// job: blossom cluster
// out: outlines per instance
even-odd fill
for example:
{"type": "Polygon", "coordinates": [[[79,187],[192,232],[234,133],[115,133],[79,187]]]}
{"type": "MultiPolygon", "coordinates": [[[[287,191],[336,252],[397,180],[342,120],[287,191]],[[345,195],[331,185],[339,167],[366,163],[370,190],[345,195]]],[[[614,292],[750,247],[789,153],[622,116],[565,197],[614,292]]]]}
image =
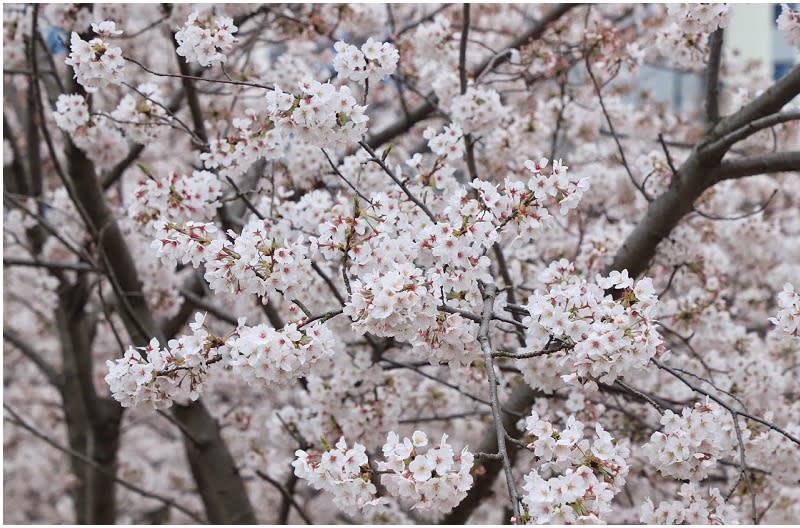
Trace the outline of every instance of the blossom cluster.
{"type": "Polygon", "coordinates": [[[795,291],[794,286],[790,283],[785,283],[782,291],[777,296],[779,310],[774,318],[770,318],[770,322],[777,326],[780,330],[792,336],[796,337],[800,336],[800,295],[795,291]]]}
{"type": "Polygon", "coordinates": [[[334,336],[328,328],[321,324],[315,324],[301,329],[293,322],[277,330],[266,324],[249,327],[240,326],[232,337],[227,340],[227,350],[226,365],[231,366],[235,374],[250,382],[261,380],[271,385],[285,385],[308,374],[313,366],[325,358],[331,357],[334,346],[334,336]]]}
{"type": "Polygon", "coordinates": [[[289,324],[279,330],[263,325],[251,327],[245,326],[244,318],[240,319],[237,327],[229,336],[218,336],[209,332],[205,324],[205,314],[198,313],[190,327],[193,333],[169,341],[168,347],[162,348],[155,338],[140,351],[130,346],[122,358],[107,362],[108,374],[104,377],[113,395],[125,408],[147,403],[161,409],[170,407],[174,401],[196,400],[201,395],[202,388],[210,373],[209,366],[218,362],[250,382],[261,380],[270,384],[284,385],[307,374],[316,363],[332,355],[334,340],[331,331],[322,324],[317,323],[301,329],[294,324],[289,324]]]}
{"type": "Polygon", "coordinates": [[[434,325],[420,331],[411,341],[413,351],[421,358],[427,359],[431,364],[446,363],[450,365],[466,365],[478,358],[479,346],[476,338],[477,334],[477,323],[466,319],[458,314],[450,314],[438,313],[434,325]]]}
{"type": "Polygon", "coordinates": [[[474,455],[465,447],[458,456],[447,442],[447,434],[443,435],[439,444],[435,446],[427,447],[429,443],[426,433],[416,430],[410,438],[406,437],[401,441],[396,433],[390,432],[382,449],[386,461],[377,463],[379,470],[386,473],[381,475],[381,482],[390,494],[413,504],[412,509],[444,513],[449,511],[461,502],[472,485],[473,479],[470,472],[474,461],[474,455]],[[421,450],[426,447],[424,454],[421,450]]]}
{"type": "Polygon", "coordinates": [[[464,133],[474,133],[486,131],[497,125],[505,115],[507,111],[503,106],[498,93],[490,88],[474,87],[469,87],[464,94],[456,97],[452,100],[450,107],[450,115],[453,122],[460,126],[464,133]]]}
{"type": "Polygon", "coordinates": [[[624,485],[629,468],[626,459],[630,455],[627,442],[615,443],[611,435],[598,424],[595,427],[595,436],[591,441],[583,437],[584,424],[578,421],[571,414],[567,419],[564,428],[560,431],[555,430],[552,423],[539,417],[534,411],[525,421],[525,431],[535,439],[527,446],[535,455],[540,466],[524,476],[522,503],[527,507],[523,521],[535,524],[564,524],[598,522],[603,514],[611,510],[611,501],[624,485]]]}
{"type": "Polygon", "coordinates": [[[271,221],[254,218],[246,225],[239,234],[229,231],[229,238],[219,237],[215,224],[190,221],[180,224],[161,219],[154,223],[156,238],[151,244],[165,263],[190,263],[197,268],[203,262],[206,270],[204,277],[212,290],[238,294],[254,294],[266,299],[270,293],[278,291],[289,299],[294,298],[294,293],[306,283],[311,270],[311,265],[307,255],[308,247],[301,239],[291,242],[281,238],[281,228],[273,225],[271,221]]]}
{"type": "Polygon", "coordinates": [[[778,29],[782,32],[787,43],[795,48],[800,49],[800,11],[793,10],[786,4],[781,4],[782,10],[780,15],[777,19],[778,29]]]}
{"type": "Polygon", "coordinates": [[[435,127],[428,127],[422,135],[428,142],[428,146],[435,155],[445,157],[450,161],[460,159],[464,154],[463,132],[457,124],[452,124],[444,127],[443,133],[437,134],[435,127]]]}
{"type": "Polygon", "coordinates": [[[367,131],[366,106],[356,105],[356,100],[347,86],[336,87],[330,83],[320,83],[306,76],[295,92],[284,91],[277,85],[267,93],[265,111],[247,109],[245,117],[232,119],[232,131],[225,136],[211,140],[209,151],[200,155],[207,169],[218,169],[219,175],[234,177],[242,174],[259,158],[274,160],[285,156],[288,144],[308,144],[317,147],[335,149],[356,143],[367,131]]]}
{"type": "MultiPolygon", "coordinates": [[[[381,475],[380,481],[390,495],[413,504],[412,509],[442,513],[449,511],[463,500],[474,479],[470,473],[475,457],[466,447],[457,455],[444,434],[439,444],[429,446],[428,436],[423,431],[415,431],[411,437],[404,437],[402,441],[397,433],[390,431],[382,450],[385,460],[376,462],[381,475]]],[[[307,481],[313,488],[324,490],[332,494],[334,504],[342,510],[363,509],[386,503],[386,497],[377,498],[377,489],[372,480],[373,470],[370,466],[365,447],[357,442],[350,450],[342,437],[332,449],[323,442],[325,452],[297,450],[292,465],[295,469],[295,475],[307,481]]]]}
{"type": "Polygon", "coordinates": [[[56,111],[52,114],[58,127],[68,134],[72,135],[79,129],[88,124],[90,120],[89,110],[84,97],[78,94],[69,95],[65,94],[60,94],[56,102],[56,111]]]}
{"type": "Polygon", "coordinates": [[[669,410],[665,411],[660,422],[663,426],[663,432],[657,431],[652,434],[650,440],[643,448],[643,453],[663,475],[681,479],[696,481],[702,480],[716,464],[719,458],[729,455],[736,446],[734,427],[730,414],[715,402],[695,403],[694,408],[684,408],[680,416],[669,410]]]}
{"type": "Polygon", "coordinates": [[[321,83],[307,77],[299,86],[301,95],[294,95],[282,91],[277,85],[272,92],[267,94],[267,109],[276,127],[286,134],[293,133],[301,140],[322,147],[333,147],[349,145],[358,141],[366,132],[366,124],[368,120],[366,113],[366,107],[356,104],[356,100],[347,86],[336,87],[329,83],[321,83]]]}
{"type": "Polygon", "coordinates": [[[141,98],[138,102],[136,97],[130,94],[125,95],[111,115],[125,132],[128,137],[137,143],[148,144],[155,142],[161,137],[171,119],[163,105],[163,101],[158,86],[152,83],[144,83],[137,86],[137,91],[141,98]]]}
{"type": "Polygon", "coordinates": [[[175,35],[175,39],[178,44],[176,51],[178,55],[185,58],[187,63],[195,61],[204,67],[224,63],[226,59],[224,52],[230,51],[237,41],[233,35],[238,29],[231,18],[223,16],[212,16],[211,12],[201,16],[198,11],[193,11],[188,17],[185,24],[175,35]]]}
{"type": "Polygon", "coordinates": [[[147,402],[157,409],[169,408],[175,400],[195,400],[199,398],[202,385],[207,377],[209,364],[220,360],[218,348],[223,342],[208,332],[205,326],[205,315],[198,313],[191,324],[192,334],[168,341],[168,347],[162,348],[157,339],[153,338],[147,346],[140,349],[129,347],[122,358],[106,362],[108,372],[104,379],[109,386],[113,397],[124,407],[134,407],[147,402]]]}
{"type": "Polygon", "coordinates": [[[572,176],[567,166],[562,164],[561,160],[554,161],[550,170],[546,170],[549,160],[543,158],[538,162],[526,161],[525,165],[534,175],[526,182],[510,178],[505,179],[503,191],[499,191],[497,187],[486,181],[476,179],[471,184],[478,192],[484,210],[495,218],[499,227],[505,227],[519,238],[521,242],[531,241],[539,230],[552,215],[547,207],[552,203],[559,205],[559,213],[563,215],[576,207],[588,187],[588,179],[572,176]]]}
{"type": "Polygon", "coordinates": [[[695,68],[704,61],[709,34],[704,32],[687,32],[682,24],[684,20],[680,23],[673,23],[658,29],[651,43],[656,54],[669,63],[679,67],[690,69],[695,68]]]}
{"type": "Polygon", "coordinates": [[[103,116],[92,116],[85,98],[77,94],[70,95],[62,94],[56,101],[56,110],[53,114],[54,119],[59,127],[70,135],[75,145],[85,152],[98,168],[104,169],[112,167],[124,158],[128,151],[127,143],[121,132],[112,124],[111,120],[103,116]]]}
{"type": "Polygon", "coordinates": [[[422,271],[407,262],[388,272],[369,274],[351,282],[352,294],[344,308],[344,314],[353,320],[353,329],[361,333],[369,332],[378,336],[393,336],[405,342],[415,336],[418,332],[427,330],[433,323],[436,316],[438,303],[422,271]]]}
{"type": "Polygon", "coordinates": [[[681,485],[679,493],[680,500],[670,501],[663,501],[656,507],[648,497],[641,508],[640,522],[649,525],[659,524],[666,525],[679,525],[683,524],[700,525],[732,525],[740,522],[738,513],[733,506],[727,504],[718,488],[710,488],[706,498],[696,483],[689,482],[681,485]]]}
{"type": "Polygon", "coordinates": [[[282,419],[294,427],[306,438],[336,438],[344,432],[349,436],[357,437],[368,445],[375,445],[385,440],[385,431],[396,428],[403,413],[407,411],[407,398],[419,387],[410,383],[406,377],[394,375],[382,369],[379,363],[374,363],[369,352],[362,350],[354,353],[352,358],[344,354],[338,355],[335,361],[330,362],[328,369],[315,369],[306,377],[307,393],[296,407],[287,407],[281,410],[282,419]],[[338,401],[337,405],[330,404],[338,401]]]}
{"type": "Polygon", "coordinates": [[[662,351],[662,340],[656,328],[653,310],[657,299],[650,278],[645,278],[635,282],[625,272],[614,272],[608,277],[597,276],[593,284],[576,275],[573,264],[563,259],[553,263],[540,274],[539,278],[546,288],[544,292],[537,290],[528,298],[527,309],[530,315],[524,318],[527,346],[520,349],[520,353],[551,352],[545,355],[518,360],[518,365],[528,383],[549,393],[560,387],[562,382],[576,382],[591,386],[598,382],[610,383],[647,366],[650,359],[662,351]],[[616,300],[605,293],[606,288],[620,290],[620,299],[616,300]]]}
{"type": "Polygon", "coordinates": [[[399,58],[398,50],[392,44],[377,42],[371,37],[362,45],[360,51],[356,46],[340,41],[335,43],[334,48],[337,52],[333,62],[333,67],[342,79],[349,79],[356,82],[367,80],[373,82],[382,80],[395,72],[399,58]]]}
{"type": "Polygon", "coordinates": [[[115,23],[111,21],[106,21],[92,25],[95,32],[103,36],[92,39],[88,42],[81,39],[77,32],[71,32],[70,53],[65,63],[73,68],[75,77],[80,84],[89,92],[94,92],[107,84],[119,84],[124,81],[124,72],[125,62],[120,47],[111,47],[104,38],[117,35],[122,32],[115,29],[115,23]]]}
{"type": "Polygon", "coordinates": [[[241,175],[260,157],[271,159],[279,156],[279,149],[284,140],[279,131],[275,129],[275,124],[269,115],[261,115],[253,109],[247,109],[244,117],[236,118],[231,121],[231,130],[227,135],[210,140],[209,151],[201,154],[200,158],[204,164],[205,168],[214,170],[222,177],[235,177],[241,175]]]}
{"type": "Polygon", "coordinates": [[[376,498],[377,488],[371,481],[371,472],[365,446],[356,442],[349,450],[345,439],[341,438],[336,444],[334,449],[328,449],[323,453],[300,450],[295,451],[296,458],[292,463],[296,476],[307,481],[315,489],[327,491],[332,495],[334,505],[344,511],[360,510],[366,506],[380,504],[380,500],[376,498]]]}
{"type": "Polygon", "coordinates": [[[183,175],[173,171],[165,177],[155,176],[147,169],[142,168],[143,172],[147,171],[140,179],[135,190],[136,199],[129,208],[128,215],[149,232],[153,231],[156,221],[182,223],[191,220],[210,220],[220,205],[221,185],[216,175],[208,171],[195,171],[190,175],[183,175]]]}
{"type": "Polygon", "coordinates": [[[671,17],[675,20],[685,33],[711,33],[718,29],[727,27],[731,17],[731,9],[727,4],[721,3],[702,3],[694,4],[680,3],[678,4],[667,4],[667,11],[671,17]]]}

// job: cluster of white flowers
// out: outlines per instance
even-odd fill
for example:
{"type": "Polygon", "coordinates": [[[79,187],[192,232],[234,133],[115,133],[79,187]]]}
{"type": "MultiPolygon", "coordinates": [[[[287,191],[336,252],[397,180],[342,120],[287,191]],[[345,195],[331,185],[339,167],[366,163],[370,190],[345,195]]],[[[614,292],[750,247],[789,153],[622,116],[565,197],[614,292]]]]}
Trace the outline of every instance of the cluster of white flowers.
{"type": "Polygon", "coordinates": [[[682,26],[677,23],[673,23],[656,31],[655,38],[651,41],[653,48],[659,56],[668,63],[678,67],[697,69],[698,65],[704,62],[707,46],[708,34],[700,32],[687,33],[682,26]]]}
{"type": "Polygon", "coordinates": [[[428,145],[432,152],[438,156],[446,157],[448,161],[460,159],[464,154],[463,132],[459,126],[454,124],[445,127],[441,134],[436,134],[436,128],[432,127],[428,127],[423,133],[423,137],[428,140],[428,145]]]}
{"type": "Polygon", "coordinates": [[[564,430],[556,431],[551,422],[541,419],[535,411],[526,421],[526,432],[536,439],[527,447],[533,451],[540,466],[526,475],[522,500],[527,509],[524,520],[528,523],[539,524],[563,524],[599,522],[603,514],[611,510],[611,501],[624,485],[629,468],[626,459],[630,455],[627,442],[615,443],[611,435],[598,424],[595,427],[595,438],[591,441],[583,437],[584,425],[571,415],[567,418],[564,430]],[[551,475],[546,480],[542,474],[551,475]]]}
{"type": "Polygon", "coordinates": [[[216,175],[207,171],[195,171],[190,175],[182,175],[174,171],[166,177],[154,176],[148,172],[138,182],[135,192],[136,199],[129,208],[128,215],[143,227],[149,233],[153,232],[156,221],[182,223],[191,220],[211,220],[220,204],[221,184],[216,175]]]}
{"type": "Polygon", "coordinates": [[[207,377],[209,363],[220,360],[218,348],[225,342],[207,332],[205,325],[205,314],[198,313],[190,326],[193,332],[176,340],[170,340],[167,348],[162,348],[156,338],[152,339],[149,345],[138,350],[130,346],[122,358],[112,361],[107,361],[108,373],[104,379],[109,386],[113,397],[124,407],[133,407],[147,402],[157,409],[169,408],[175,400],[195,400],[199,398],[202,385],[207,377]]]}
{"type": "Polygon", "coordinates": [[[212,223],[208,223],[189,221],[181,225],[169,222],[163,219],[159,219],[152,224],[156,239],[152,242],[151,247],[164,264],[174,266],[178,261],[183,264],[192,263],[193,267],[197,267],[208,258],[217,258],[216,255],[222,247],[223,241],[219,238],[217,226],[212,223]]]}
{"type": "MultiPolygon", "coordinates": [[[[477,280],[490,281],[492,276],[488,273],[490,262],[485,253],[497,239],[497,231],[491,221],[477,220],[473,217],[480,217],[481,213],[475,200],[471,200],[458,209],[452,208],[446,211],[449,221],[437,223],[421,231],[421,248],[430,250],[432,255],[440,266],[449,266],[460,275],[458,282],[462,286],[469,286],[470,281],[477,280]]],[[[451,203],[457,201],[458,195],[464,195],[463,191],[453,196],[451,203]]],[[[469,288],[459,288],[465,290],[469,288]]]]}
{"type": "Polygon", "coordinates": [[[210,365],[216,363],[231,369],[250,382],[262,380],[270,384],[285,384],[306,375],[313,366],[323,358],[330,357],[334,346],[332,332],[322,324],[317,323],[301,329],[292,323],[279,330],[264,325],[246,327],[244,318],[240,318],[238,327],[227,337],[212,335],[205,326],[205,314],[198,314],[191,326],[192,334],[169,341],[167,348],[161,348],[156,338],[140,352],[132,347],[127,350],[123,358],[107,362],[108,374],[104,377],[113,395],[125,408],[148,402],[156,408],[167,408],[175,401],[195,400],[199,398],[204,382],[208,379],[210,365]]]}
{"type": "Polygon", "coordinates": [[[214,16],[210,13],[205,14],[201,17],[198,11],[194,11],[188,17],[186,23],[175,35],[176,41],[179,45],[175,52],[180,56],[185,57],[187,63],[194,61],[205,67],[220,63],[224,63],[226,59],[224,52],[230,51],[237,41],[233,35],[238,29],[231,18],[222,16],[214,16]]]}
{"type": "Polygon", "coordinates": [[[358,105],[348,86],[336,87],[329,83],[322,83],[306,77],[299,85],[301,95],[295,95],[283,91],[277,86],[267,94],[267,110],[275,127],[288,137],[292,133],[300,140],[325,148],[336,148],[350,145],[360,140],[367,130],[366,106],[358,105]]]}
{"type": "Polygon", "coordinates": [[[333,149],[350,146],[360,140],[367,130],[366,106],[358,105],[347,85],[337,88],[329,83],[320,83],[310,78],[304,78],[299,85],[299,93],[295,94],[283,91],[278,85],[266,94],[266,113],[247,108],[244,118],[232,119],[232,132],[210,141],[209,152],[200,155],[207,169],[218,169],[219,175],[234,177],[242,174],[259,158],[270,160],[282,158],[286,155],[286,144],[296,144],[333,149]]]}
{"type": "Polygon", "coordinates": [[[402,341],[408,341],[420,332],[428,329],[435,321],[438,303],[421,270],[410,263],[404,263],[389,271],[382,273],[376,272],[365,275],[362,280],[357,279],[351,282],[352,294],[344,308],[344,315],[351,317],[353,329],[360,333],[370,332],[377,336],[393,336],[402,341]]]}
{"type": "Polygon", "coordinates": [[[231,121],[231,131],[226,135],[210,141],[209,152],[202,153],[200,157],[207,169],[216,169],[220,176],[236,177],[242,174],[260,157],[271,159],[279,157],[283,151],[279,148],[283,143],[283,139],[279,131],[275,129],[275,125],[270,115],[259,115],[254,109],[246,109],[244,118],[236,118],[231,121]]]}
{"type": "Polygon", "coordinates": [[[727,4],[721,3],[700,3],[694,4],[681,3],[677,4],[667,4],[667,12],[677,23],[685,33],[712,33],[718,29],[727,27],[731,17],[731,9],[727,4]]]}
{"type": "Polygon", "coordinates": [[[227,340],[227,353],[226,364],[232,367],[234,372],[250,383],[261,379],[268,384],[285,385],[299,378],[307,375],[312,367],[324,358],[331,357],[334,346],[334,335],[324,324],[313,324],[300,330],[296,324],[291,323],[278,330],[264,324],[251,327],[240,326],[232,337],[227,340]]]}
{"type": "Polygon", "coordinates": [[[529,385],[550,392],[560,387],[562,382],[578,382],[591,387],[597,381],[609,383],[645,367],[653,356],[659,353],[662,347],[662,340],[655,326],[653,310],[657,300],[650,278],[645,278],[634,283],[625,270],[606,278],[599,276],[591,283],[576,275],[573,264],[563,259],[553,263],[539,275],[539,279],[546,287],[545,293],[537,290],[529,297],[527,308],[530,314],[522,321],[526,326],[526,347],[520,349],[519,353],[532,353],[547,349],[556,350],[549,354],[516,361],[529,385]],[[620,300],[615,300],[603,290],[614,287],[623,291],[620,300]]]}
{"type": "Polygon", "coordinates": [[[377,82],[395,72],[399,58],[399,53],[395,46],[389,43],[376,42],[371,36],[362,46],[360,50],[355,46],[339,41],[335,43],[334,48],[337,52],[333,62],[333,67],[342,79],[349,79],[356,82],[367,80],[371,82],[377,82]]]}
{"type": "Polygon", "coordinates": [[[663,501],[656,507],[648,497],[641,508],[640,522],[649,525],[659,524],[666,525],[679,525],[683,524],[698,525],[728,525],[739,524],[740,520],[738,513],[734,507],[727,504],[717,488],[709,488],[708,497],[704,497],[696,483],[690,482],[681,485],[679,493],[681,500],[671,501],[663,501]]]}
{"type": "Polygon", "coordinates": [[[102,36],[88,41],[82,40],[77,32],[72,32],[71,37],[70,55],[66,58],[66,64],[74,69],[76,79],[89,93],[93,92],[109,83],[118,84],[124,81],[124,70],[125,62],[120,47],[111,47],[103,38],[119,35],[121,31],[115,30],[115,23],[111,21],[105,21],[98,24],[92,24],[94,31],[102,36]]]}
{"type": "Polygon", "coordinates": [[[800,295],[795,290],[792,284],[786,283],[781,291],[777,296],[779,310],[774,318],[770,318],[770,322],[777,326],[780,330],[792,336],[796,337],[800,337],[800,295]]]}
{"type": "Polygon", "coordinates": [[[269,220],[262,220],[254,218],[244,226],[240,234],[229,233],[230,240],[224,240],[214,252],[215,258],[207,260],[205,278],[212,290],[234,293],[255,294],[265,299],[272,291],[278,291],[291,300],[298,288],[308,281],[308,277],[312,274],[311,264],[307,255],[309,247],[300,240],[291,242],[281,238],[281,230],[274,227],[269,220]]]}
{"type": "Polygon", "coordinates": [[[112,167],[124,158],[128,151],[127,143],[121,132],[115,127],[110,119],[102,116],[91,116],[85,98],[79,94],[69,95],[61,94],[56,103],[56,110],[53,114],[57,126],[69,134],[76,146],[85,152],[98,168],[104,169],[112,167]]]}
{"type": "Polygon", "coordinates": [[[446,73],[458,63],[459,42],[450,27],[450,21],[446,16],[439,14],[431,22],[420,24],[417,28],[414,35],[414,53],[413,57],[415,64],[420,70],[420,76],[432,75],[437,78],[446,73]]]}
{"type": "Polygon", "coordinates": [[[716,466],[717,460],[732,453],[737,443],[731,416],[725,409],[713,402],[696,403],[694,408],[684,408],[680,416],[669,410],[665,412],[660,421],[663,426],[663,432],[657,431],[652,434],[650,440],[643,448],[643,453],[664,476],[671,476],[677,479],[701,480],[707,476],[709,470],[716,466]]]}
{"type": "MultiPolygon", "coordinates": [[[[800,481],[800,445],[773,429],[757,433],[749,429],[742,432],[744,446],[747,453],[747,462],[755,467],[758,467],[770,472],[771,477],[789,486],[800,481]]],[[[789,434],[800,438],[800,423],[794,422],[785,425],[785,431],[789,434]]],[[[766,419],[772,419],[772,412],[766,412],[766,419]]]]}
{"type": "Polygon", "coordinates": [[[469,87],[465,93],[454,98],[450,104],[451,119],[466,133],[475,133],[487,131],[498,124],[508,111],[501,103],[499,93],[489,88],[483,88],[469,87]]]}
{"type": "Polygon", "coordinates": [[[281,239],[282,231],[267,220],[253,219],[244,226],[240,235],[230,230],[227,238],[215,236],[217,230],[214,224],[189,221],[181,225],[161,218],[152,224],[157,234],[152,246],[165,263],[174,265],[178,261],[185,263],[191,262],[194,268],[205,262],[205,278],[212,290],[238,294],[254,294],[266,299],[271,292],[279,291],[288,299],[295,298],[295,292],[305,284],[312,270],[307,254],[309,248],[301,239],[291,242],[281,239]]]}
{"type": "Polygon", "coordinates": [[[472,485],[473,479],[470,472],[474,461],[474,456],[466,447],[456,456],[451,445],[447,443],[447,435],[443,433],[440,445],[428,447],[423,454],[420,449],[428,446],[428,438],[424,432],[415,431],[410,439],[406,437],[402,442],[396,432],[390,432],[382,449],[386,461],[377,463],[379,470],[385,473],[381,477],[381,482],[390,494],[413,504],[412,508],[441,513],[447,512],[456,506],[466,497],[466,493],[472,485]]]}
{"type": "Polygon", "coordinates": [[[562,164],[561,160],[554,161],[549,176],[545,172],[549,160],[543,158],[538,162],[526,161],[525,166],[534,174],[526,183],[506,177],[502,193],[495,185],[478,179],[470,183],[472,187],[478,190],[480,198],[483,203],[483,209],[493,216],[498,224],[510,230],[523,242],[532,240],[540,229],[551,216],[547,206],[552,203],[559,206],[559,214],[563,215],[577,206],[588,187],[588,179],[575,177],[569,173],[568,167],[562,164]]]}
{"type": "Polygon", "coordinates": [[[88,106],[83,96],[76,94],[70,95],[60,94],[56,102],[56,110],[53,114],[55,120],[58,127],[70,135],[74,134],[78,129],[83,127],[89,123],[90,117],[88,106]]]}
{"type": "Polygon", "coordinates": [[[451,365],[466,365],[479,358],[479,348],[477,340],[477,323],[466,319],[458,314],[449,314],[439,313],[434,325],[420,332],[411,342],[414,352],[420,357],[427,360],[432,364],[447,363],[451,365]]]}
{"type": "Polygon", "coordinates": [[[352,358],[345,354],[338,354],[335,361],[330,362],[329,369],[317,368],[306,377],[307,393],[294,408],[288,407],[281,410],[281,415],[290,427],[294,425],[304,438],[336,438],[346,430],[348,436],[358,437],[366,445],[378,445],[385,440],[385,431],[395,429],[403,414],[409,412],[405,399],[418,387],[409,383],[408,378],[383,370],[379,363],[373,363],[370,352],[363,350],[352,353],[352,358]]]}
{"type": "Polygon", "coordinates": [[[295,454],[296,458],[292,463],[296,476],[307,481],[315,489],[327,491],[333,496],[333,502],[340,510],[347,511],[359,510],[367,506],[380,504],[381,500],[376,498],[377,488],[370,480],[372,474],[364,445],[356,443],[349,450],[345,439],[341,438],[336,444],[334,449],[327,448],[323,453],[312,451],[297,450],[295,454]]]}
{"type": "Polygon", "coordinates": [[[783,34],[786,42],[791,46],[800,49],[800,11],[793,10],[786,4],[781,4],[782,10],[780,15],[777,20],[778,28],[783,34]]]}
{"type": "Polygon", "coordinates": [[[162,105],[164,104],[158,86],[152,83],[138,85],[137,90],[142,98],[137,103],[137,98],[129,93],[119,103],[117,107],[111,114],[128,137],[139,144],[148,144],[158,140],[166,129],[171,119],[162,105]]]}

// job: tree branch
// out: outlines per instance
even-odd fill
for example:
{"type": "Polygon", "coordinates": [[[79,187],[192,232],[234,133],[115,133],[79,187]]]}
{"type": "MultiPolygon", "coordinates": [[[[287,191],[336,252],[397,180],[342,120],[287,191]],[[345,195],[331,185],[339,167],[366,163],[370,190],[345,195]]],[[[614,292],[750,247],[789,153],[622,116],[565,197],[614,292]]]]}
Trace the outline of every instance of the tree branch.
{"type": "Polygon", "coordinates": [[[492,348],[489,336],[490,322],[497,290],[493,284],[487,284],[482,287],[483,307],[478,335],[478,339],[484,356],[490,388],[491,407],[497,440],[498,453],[501,457],[515,520],[520,520],[519,500],[505,441],[506,431],[502,419],[497,391],[497,382],[492,355],[492,348]]]}
{"type": "MultiPolygon", "coordinates": [[[[721,120],[714,128],[710,137],[712,141],[761,118],[777,112],[800,93],[800,64],[793,67],[790,71],[761,94],[734,114],[721,120]]],[[[702,153],[713,156],[717,155],[721,156],[725,152],[718,152],[713,144],[705,144],[700,149],[702,153]]]]}
{"type": "Polygon", "coordinates": [[[729,133],[710,144],[707,148],[710,150],[718,150],[730,148],[737,142],[747,138],[759,131],[779,124],[800,119],[800,110],[795,111],[788,111],[767,116],[747,123],[742,127],[729,133]]]}
{"type": "Polygon", "coordinates": [[[755,175],[789,171],[795,171],[800,170],[800,151],[791,151],[789,152],[783,152],[771,153],[729,160],[723,160],[713,172],[714,182],[741,178],[755,175]]]}
{"type": "Polygon", "coordinates": [[[705,83],[706,93],[705,104],[706,116],[711,126],[718,122],[720,117],[719,110],[719,73],[721,62],[721,54],[724,36],[724,28],[719,28],[711,34],[709,43],[710,47],[709,57],[706,69],[705,83]]]}
{"type": "Polygon", "coordinates": [[[35,350],[24,340],[10,329],[3,328],[3,338],[16,348],[36,366],[53,386],[61,391],[63,385],[59,373],[48,363],[44,360],[40,353],[35,350]]]}

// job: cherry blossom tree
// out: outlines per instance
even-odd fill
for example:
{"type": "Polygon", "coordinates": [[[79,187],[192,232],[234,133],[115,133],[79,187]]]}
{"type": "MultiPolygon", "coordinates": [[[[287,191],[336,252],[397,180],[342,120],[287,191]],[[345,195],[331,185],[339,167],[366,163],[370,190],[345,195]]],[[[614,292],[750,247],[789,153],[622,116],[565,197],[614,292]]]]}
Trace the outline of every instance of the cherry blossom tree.
{"type": "MultiPolygon", "coordinates": [[[[724,43],[733,8],[723,4],[630,5],[152,4],[4,4],[3,253],[4,277],[4,516],[14,523],[518,523],[792,523],[800,519],[800,215],[800,65],[777,80],[724,43]],[[647,72],[666,71],[698,81],[697,99],[673,106],[644,89],[647,72]]],[[[775,25],[791,46],[800,47],[800,15],[784,5],[775,25]]]]}

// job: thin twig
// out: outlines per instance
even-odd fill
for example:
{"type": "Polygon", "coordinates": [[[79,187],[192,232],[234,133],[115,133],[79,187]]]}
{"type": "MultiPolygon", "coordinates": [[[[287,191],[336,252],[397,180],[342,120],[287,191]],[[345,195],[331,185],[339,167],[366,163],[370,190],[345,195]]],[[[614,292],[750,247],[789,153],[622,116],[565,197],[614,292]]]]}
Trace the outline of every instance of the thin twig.
{"type": "Polygon", "coordinates": [[[482,286],[483,307],[481,321],[478,334],[478,340],[484,355],[488,377],[493,418],[497,437],[498,452],[502,459],[509,494],[515,519],[520,520],[519,501],[505,441],[506,432],[502,422],[499,399],[497,392],[497,380],[492,357],[492,348],[489,336],[489,327],[497,290],[493,283],[482,286]]]}
{"type": "Polygon", "coordinates": [[[800,439],[776,425],[760,418],[733,408],[721,399],[694,385],[684,378],[682,374],[652,357],[651,361],[659,368],[668,372],[678,379],[688,387],[698,393],[708,397],[733,414],[747,418],[763,425],[770,429],[775,431],[800,446],[800,439]]]}
{"type": "Polygon", "coordinates": [[[585,62],[586,68],[594,86],[601,108],[606,120],[613,139],[619,152],[622,164],[626,171],[632,184],[645,198],[649,203],[653,200],[636,180],[629,166],[622,146],[613,124],[609,113],[606,107],[602,94],[602,90],[591,68],[590,58],[587,52],[585,62]]]}
{"type": "Polygon", "coordinates": [[[414,202],[429,218],[432,222],[436,223],[436,218],[427,206],[416,197],[408,188],[380,158],[376,154],[374,150],[365,141],[361,140],[359,144],[371,157],[372,161],[378,164],[391,179],[399,186],[412,202],[414,202]]]}

